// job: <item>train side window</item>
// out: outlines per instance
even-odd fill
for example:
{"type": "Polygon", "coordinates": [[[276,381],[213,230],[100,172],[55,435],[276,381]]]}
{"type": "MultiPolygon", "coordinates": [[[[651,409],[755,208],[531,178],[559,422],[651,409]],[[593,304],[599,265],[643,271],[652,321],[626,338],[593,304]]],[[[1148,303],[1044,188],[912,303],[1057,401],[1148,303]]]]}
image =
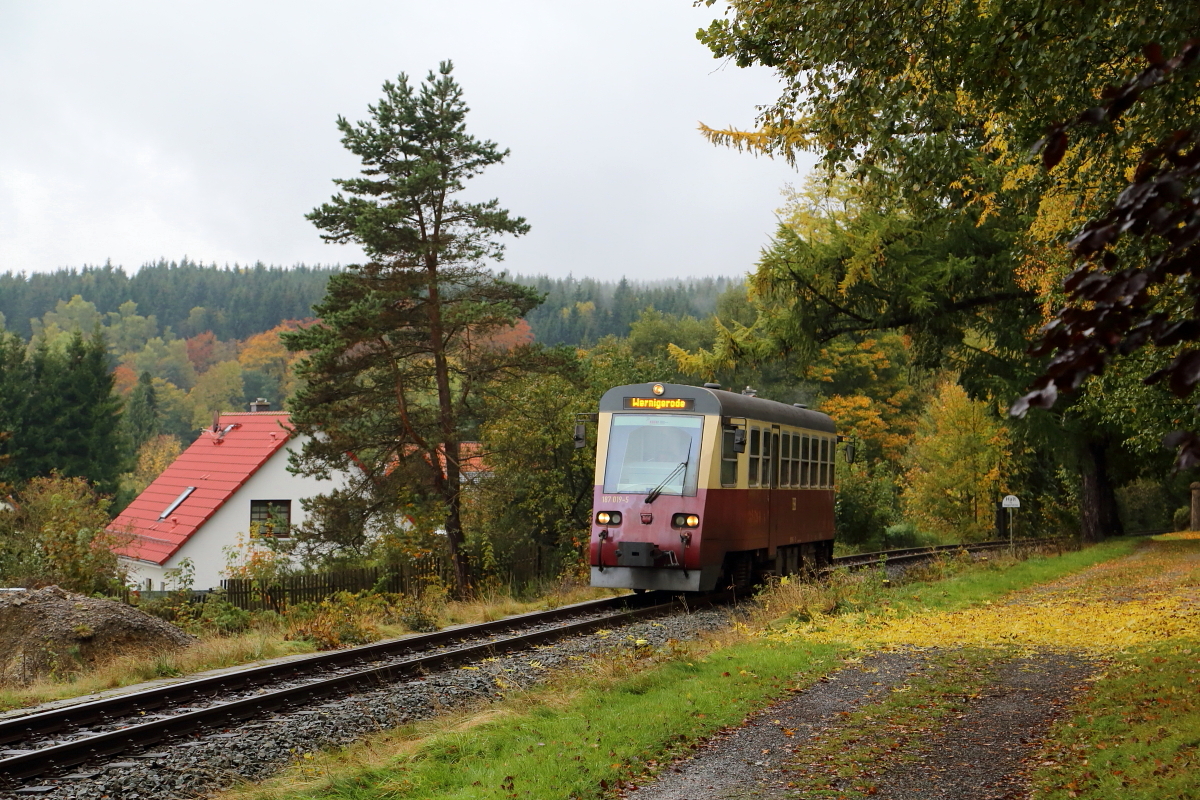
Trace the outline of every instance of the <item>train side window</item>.
{"type": "Polygon", "coordinates": [[[810,438],[806,435],[801,437],[801,480],[800,485],[805,488],[809,486],[809,478],[810,438]]]}
{"type": "Polygon", "coordinates": [[[828,456],[828,439],[822,438],[820,441],[820,483],[822,488],[826,488],[829,484],[828,477],[828,469],[829,465],[828,456]]]}
{"type": "Polygon", "coordinates": [[[784,431],[781,435],[780,468],[779,486],[786,487],[790,485],[791,454],[790,433],[784,431]]]}
{"type": "Polygon", "coordinates": [[[799,434],[792,433],[792,465],[791,486],[796,487],[800,486],[800,453],[801,439],[799,434]]]}
{"type": "Polygon", "coordinates": [[[765,488],[769,488],[773,485],[772,476],[772,471],[773,453],[771,445],[772,436],[770,430],[764,430],[762,438],[762,462],[760,476],[760,485],[765,488]]]}
{"type": "Polygon", "coordinates": [[[790,487],[794,486],[798,473],[797,459],[798,457],[798,439],[791,432],[785,434],[788,445],[787,449],[790,454],[787,478],[783,485],[790,487]]]}
{"type": "Polygon", "coordinates": [[[748,485],[753,487],[758,485],[760,454],[760,429],[756,428],[751,428],[750,435],[750,452],[748,470],[748,485]]]}
{"type": "Polygon", "coordinates": [[[736,487],[738,478],[738,454],[734,449],[734,429],[722,429],[722,447],[720,480],[723,487],[736,487]]]}
{"type": "Polygon", "coordinates": [[[781,485],[779,477],[783,464],[780,458],[780,433],[772,433],[772,453],[773,457],[772,464],[772,469],[770,475],[772,488],[776,488],[781,485]]]}
{"type": "Polygon", "coordinates": [[[829,443],[829,476],[829,488],[834,488],[835,480],[837,457],[836,458],[837,450],[837,438],[832,438],[829,443]]]}

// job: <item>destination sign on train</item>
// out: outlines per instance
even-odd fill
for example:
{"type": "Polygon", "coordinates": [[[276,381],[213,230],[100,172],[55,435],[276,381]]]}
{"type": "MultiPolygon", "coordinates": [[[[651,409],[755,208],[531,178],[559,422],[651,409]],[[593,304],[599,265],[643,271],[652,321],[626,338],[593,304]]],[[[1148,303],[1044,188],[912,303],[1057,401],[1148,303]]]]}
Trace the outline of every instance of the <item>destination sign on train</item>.
{"type": "Polygon", "coordinates": [[[694,399],[688,398],[668,398],[654,397],[650,398],[634,397],[625,397],[624,402],[624,408],[629,409],[674,410],[692,410],[694,406],[694,399]]]}

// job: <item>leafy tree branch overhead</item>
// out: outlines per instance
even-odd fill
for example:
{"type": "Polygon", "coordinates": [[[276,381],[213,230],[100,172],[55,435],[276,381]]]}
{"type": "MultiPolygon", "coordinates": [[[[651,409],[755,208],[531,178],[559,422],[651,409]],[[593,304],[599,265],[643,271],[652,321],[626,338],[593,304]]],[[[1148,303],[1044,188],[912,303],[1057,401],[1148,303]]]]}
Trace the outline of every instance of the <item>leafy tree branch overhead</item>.
{"type": "MultiPolygon", "coordinates": [[[[1069,301],[1043,329],[1040,342],[1032,349],[1036,355],[1055,354],[1033,390],[1013,403],[1012,413],[1022,415],[1031,407],[1052,408],[1061,393],[1074,392],[1090,376],[1100,375],[1114,358],[1129,355],[1150,343],[1173,354],[1171,362],[1143,378],[1147,384],[1166,382],[1174,396],[1187,399],[1200,381],[1200,349],[1188,345],[1200,339],[1200,183],[1200,136],[1194,128],[1169,131],[1159,144],[1145,151],[1131,181],[1107,213],[1089,222],[1069,245],[1076,258],[1084,261],[1063,282],[1069,301]],[[1142,241],[1127,245],[1122,237],[1137,236],[1142,241]],[[1131,264],[1121,269],[1122,257],[1131,264]]],[[[1135,104],[1144,101],[1144,93],[1171,82],[1200,57],[1200,42],[1186,43],[1174,57],[1166,60],[1157,44],[1146,48],[1147,67],[1136,77],[1105,92],[1106,102],[1082,112],[1072,122],[1056,124],[1036,146],[1047,170],[1055,168],[1068,148],[1068,131],[1079,125],[1116,125],[1135,104]]],[[[1165,444],[1179,450],[1177,464],[1181,468],[1200,466],[1200,437],[1193,431],[1178,430],[1166,437],[1165,444]]]]}

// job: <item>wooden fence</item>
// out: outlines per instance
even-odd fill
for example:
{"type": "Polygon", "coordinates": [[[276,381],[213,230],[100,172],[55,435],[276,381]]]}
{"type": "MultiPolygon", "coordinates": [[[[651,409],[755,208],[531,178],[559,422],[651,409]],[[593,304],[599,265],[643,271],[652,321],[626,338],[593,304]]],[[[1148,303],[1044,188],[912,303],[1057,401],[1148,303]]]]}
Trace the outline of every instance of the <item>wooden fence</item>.
{"type": "MultiPolygon", "coordinates": [[[[248,610],[283,610],[292,605],[305,602],[319,602],[341,592],[373,591],[416,596],[432,580],[439,580],[447,587],[454,588],[454,567],[448,557],[439,555],[388,565],[301,574],[283,577],[267,585],[248,578],[221,580],[227,602],[248,610]]],[[[556,580],[562,565],[561,555],[555,548],[526,541],[512,548],[502,559],[502,564],[497,570],[497,577],[513,591],[526,591],[542,582],[556,580]]]]}
{"type": "Polygon", "coordinates": [[[354,593],[369,590],[388,593],[415,595],[431,580],[440,580],[446,585],[453,585],[453,569],[448,559],[428,558],[393,565],[359,568],[286,576],[266,586],[250,578],[221,580],[221,585],[227,601],[243,609],[281,611],[291,605],[306,602],[319,602],[343,591],[354,593]]]}

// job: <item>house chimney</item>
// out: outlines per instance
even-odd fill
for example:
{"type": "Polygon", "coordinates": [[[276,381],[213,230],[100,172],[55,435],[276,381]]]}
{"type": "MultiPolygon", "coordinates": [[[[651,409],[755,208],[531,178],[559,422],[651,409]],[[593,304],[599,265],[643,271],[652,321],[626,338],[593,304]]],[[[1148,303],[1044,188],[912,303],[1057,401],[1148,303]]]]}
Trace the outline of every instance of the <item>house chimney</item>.
{"type": "Polygon", "coordinates": [[[252,413],[257,413],[268,412],[270,409],[270,404],[265,398],[259,398],[249,404],[249,411],[252,413]]]}

